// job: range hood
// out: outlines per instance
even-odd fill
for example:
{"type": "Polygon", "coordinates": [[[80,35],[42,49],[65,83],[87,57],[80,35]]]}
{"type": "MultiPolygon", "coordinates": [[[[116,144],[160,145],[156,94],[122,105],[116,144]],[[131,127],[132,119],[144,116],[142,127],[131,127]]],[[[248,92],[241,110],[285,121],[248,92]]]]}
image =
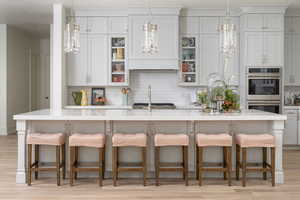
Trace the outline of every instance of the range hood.
{"type": "Polygon", "coordinates": [[[153,10],[153,15],[150,23],[156,24],[158,27],[157,33],[158,51],[157,53],[150,54],[142,52],[142,43],[143,43],[145,34],[143,30],[143,25],[149,21],[149,17],[144,14],[144,13],[132,15],[129,16],[129,27],[128,31],[129,39],[129,47],[128,66],[129,70],[179,70],[179,14],[180,8],[161,9],[157,9],[153,10]],[[154,14],[156,13],[161,13],[158,15],[154,14]]]}

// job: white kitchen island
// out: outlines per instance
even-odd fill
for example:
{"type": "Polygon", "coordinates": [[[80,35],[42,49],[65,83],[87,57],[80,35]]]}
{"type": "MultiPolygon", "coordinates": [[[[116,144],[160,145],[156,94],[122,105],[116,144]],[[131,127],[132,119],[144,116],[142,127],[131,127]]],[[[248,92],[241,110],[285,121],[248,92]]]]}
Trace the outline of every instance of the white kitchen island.
{"type": "MultiPolygon", "coordinates": [[[[107,136],[106,155],[106,162],[107,176],[111,175],[111,135],[116,132],[121,133],[133,133],[144,132],[148,134],[148,146],[147,157],[148,161],[149,177],[153,177],[154,168],[153,135],[156,133],[186,133],[190,135],[189,156],[189,168],[191,178],[194,174],[195,170],[194,134],[199,132],[204,133],[220,133],[224,132],[253,134],[262,133],[268,133],[273,134],[276,138],[276,183],[284,183],[284,174],[282,166],[282,142],[284,126],[284,121],[288,118],[284,115],[281,115],[252,110],[246,110],[239,113],[231,113],[213,114],[205,113],[195,110],[152,110],[152,112],[145,110],[124,110],[74,109],[66,109],[61,112],[52,113],[50,110],[42,110],[16,115],[13,117],[17,121],[18,147],[18,163],[16,175],[16,183],[26,183],[26,134],[32,132],[63,132],[68,135],[75,132],[88,133],[104,132],[107,136]]],[[[175,162],[181,159],[181,155],[176,148],[170,148],[162,152],[161,159],[175,162]]],[[[207,162],[219,162],[222,158],[221,150],[206,148],[204,158],[207,162]]],[[[121,150],[121,161],[137,161],[139,154],[138,150],[134,148],[121,150]]],[[[97,159],[97,152],[85,147],[80,152],[80,162],[90,162],[97,159]]],[[[41,148],[40,159],[43,162],[49,162],[54,160],[54,151],[44,150],[52,147],[46,146],[41,148]]],[[[261,161],[261,154],[259,149],[249,150],[248,157],[250,161],[261,161]]],[[[209,174],[208,172],[207,176],[221,176],[221,174],[209,174]]],[[[233,163],[235,163],[235,151],[233,151],[233,163]]],[[[131,175],[125,173],[120,175],[126,177],[131,175]]],[[[80,174],[83,176],[89,176],[92,174],[80,174]]],[[[261,174],[252,174],[255,176],[261,176],[261,174]]],[[[44,174],[49,176],[55,174],[44,174]]]]}

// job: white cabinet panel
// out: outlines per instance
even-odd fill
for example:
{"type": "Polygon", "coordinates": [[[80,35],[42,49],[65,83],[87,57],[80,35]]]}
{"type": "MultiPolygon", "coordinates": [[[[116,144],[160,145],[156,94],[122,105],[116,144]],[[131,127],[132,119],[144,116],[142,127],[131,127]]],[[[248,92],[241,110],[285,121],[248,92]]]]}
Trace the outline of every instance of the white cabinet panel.
{"type": "Polygon", "coordinates": [[[180,17],[180,33],[183,34],[198,34],[199,32],[199,17],[180,17]]]}
{"type": "Polygon", "coordinates": [[[114,34],[117,33],[121,34],[123,33],[127,33],[128,31],[128,18],[126,17],[110,17],[109,20],[109,32],[114,34]]]}
{"type": "Polygon", "coordinates": [[[296,33],[300,33],[300,18],[298,15],[297,17],[293,17],[292,24],[292,31],[296,33]]]}
{"type": "Polygon", "coordinates": [[[68,76],[68,84],[71,86],[81,86],[86,85],[87,81],[88,67],[88,47],[87,34],[81,34],[80,39],[80,52],[77,54],[69,53],[67,56],[68,76]]]}
{"type": "Polygon", "coordinates": [[[265,14],[264,17],[264,29],[267,31],[283,31],[284,25],[284,18],[282,14],[265,14]]]}
{"type": "Polygon", "coordinates": [[[245,36],[245,49],[246,65],[249,66],[260,66],[264,63],[263,54],[264,54],[263,49],[264,40],[263,39],[263,33],[259,32],[247,32],[245,36]]]}
{"type": "Polygon", "coordinates": [[[207,85],[207,79],[209,75],[209,74],[217,72],[222,73],[220,60],[219,39],[219,35],[215,34],[203,34],[205,35],[200,35],[200,64],[200,74],[201,79],[200,81],[201,85],[207,85]]]}
{"type": "Polygon", "coordinates": [[[293,67],[293,45],[293,35],[291,34],[286,34],[285,37],[285,62],[284,69],[285,77],[284,75],[285,81],[285,85],[291,85],[295,84],[294,70],[293,67]]]}
{"type": "Polygon", "coordinates": [[[270,66],[283,66],[283,47],[283,33],[281,32],[265,32],[264,35],[264,55],[263,53],[264,59],[263,64],[270,66]]]}
{"type": "Polygon", "coordinates": [[[300,55],[299,56],[300,48],[300,35],[296,34],[294,34],[293,39],[293,45],[294,45],[292,54],[293,58],[293,73],[294,81],[294,85],[300,86],[300,55]]]}
{"type": "Polygon", "coordinates": [[[283,136],[284,136],[283,141],[285,145],[294,145],[298,144],[298,115],[297,110],[285,110],[285,114],[287,115],[287,121],[285,121],[285,128],[283,136]]]}
{"type": "Polygon", "coordinates": [[[108,32],[107,19],[108,21],[107,17],[88,17],[88,22],[87,29],[89,33],[106,33],[108,32]]]}
{"type": "Polygon", "coordinates": [[[245,30],[252,31],[259,31],[263,29],[264,25],[264,16],[261,14],[248,14],[244,16],[243,15],[244,23],[245,30]]]}
{"type": "Polygon", "coordinates": [[[87,33],[87,17],[75,17],[75,23],[79,25],[80,27],[80,33],[87,33]]]}
{"type": "Polygon", "coordinates": [[[88,82],[89,85],[103,86],[107,85],[108,67],[108,42],[107,35],[99,34],[90,34],[88,37],[88,44],[89,52],[88,50],[89,57],[88,61],[89,65],[88,82]]]}
{"type": "Polygon", "coordinates": [[[218,17],[200,17],[200,33],[218,33],[218,29],[220,18],[218,17]]]}

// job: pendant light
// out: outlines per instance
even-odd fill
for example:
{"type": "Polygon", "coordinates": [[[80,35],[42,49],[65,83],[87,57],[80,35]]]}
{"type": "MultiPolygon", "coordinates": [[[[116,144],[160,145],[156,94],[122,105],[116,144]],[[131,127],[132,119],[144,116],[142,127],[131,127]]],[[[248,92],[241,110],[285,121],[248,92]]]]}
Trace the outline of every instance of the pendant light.
{"type": "Polygon", "coordinates": [[[74,16],[75,16],[74,11],[74,0],[72,1],[72,5],[69,18],[68,16],[67,18],[67,22],[65,26],[64,35],[64,51],[67,53],[72,53],[76,54],[79,53],[80,47],[80,27],[79,25],[75,23],[74,16]]]}
{"type": "Polygon", "coordinates": [[[144,53],[153,54],[158,52],[158,44],[157,37],[158,25],[156,24],[152,24],[152,14],[150,4],[150,0],[148,0],[149,16],[150,20],[142,26],[144,33],[144,40],[142,46],[142,52],[144,53]]]}
{"type": "Polygon", "coordinates": [[[236,25],[232,23],[231,19],[230,14],[229,0],[227,0],[226,17],[225,15],[224,23],[219,26],[220,42],[220,49],[224,59],[224,77],[225,79],[228,74],[230,74],[228,67],[229,61],[234,55],[236,51],[237,47],[237,30],[236,25]]]}

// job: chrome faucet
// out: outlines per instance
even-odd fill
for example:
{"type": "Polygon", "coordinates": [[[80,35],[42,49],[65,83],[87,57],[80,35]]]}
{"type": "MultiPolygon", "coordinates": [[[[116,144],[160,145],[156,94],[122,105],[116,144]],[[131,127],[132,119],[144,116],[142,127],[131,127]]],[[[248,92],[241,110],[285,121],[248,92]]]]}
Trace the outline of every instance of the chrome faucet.
{"type": "Polygon", "coordinates": [[[151,85],[149,85],[148,88],[148,111],[152,112],[150,111],[152,111],[152,107],[151,103],[152,105],[151,98],[151,85]]]}

